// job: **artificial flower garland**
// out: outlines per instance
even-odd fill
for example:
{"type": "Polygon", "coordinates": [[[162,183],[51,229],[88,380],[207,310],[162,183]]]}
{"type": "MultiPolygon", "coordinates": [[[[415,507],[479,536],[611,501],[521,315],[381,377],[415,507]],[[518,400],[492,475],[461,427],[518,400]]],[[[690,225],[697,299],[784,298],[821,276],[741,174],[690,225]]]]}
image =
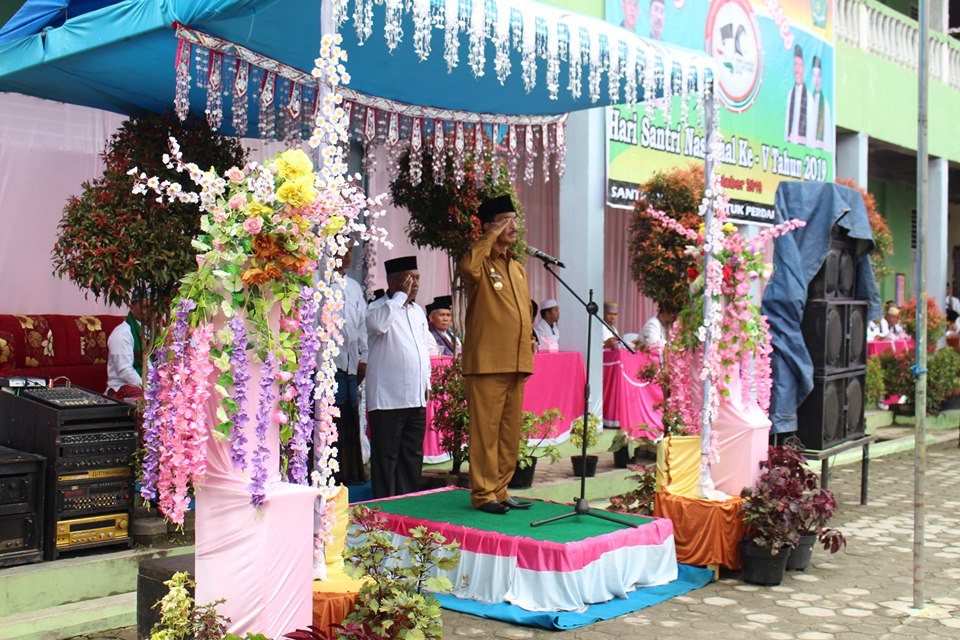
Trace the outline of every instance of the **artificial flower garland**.
{"type": "MultiPolygon", "coordinates": [[[[751,289],[753,283],[772,276],[772,265],[763,262],[763,253],[766,242],[805,225],[804,221],[792,220],[766,229],[748,240],[729,219],[729,198],[724,192],[719,174],[714,172],[700,208],[700,216],[704,215],[708,206],[714,209],[709,229],[703,223],[698,230],[690,229],[661,211],[649,208],[646,213],[664,227],[691,241],[685,251],[700,260],[700,266],[689,269],[691,301],[699,301],[681,311],[680,318],[671,331],[671,349],[669,373],[671,392],[666,409],[682,418],[686,433],[693,435],[701,433],[702,418],[693,394],[678,392],[692,380],[711,380],[712,390],[708,407],[708,424],[713,425],[718,414],[720,397],[729,395],[731,376],[740,377],[742,398],[747,401],[752,389],[763,412],[769,410],[771,381],[770,354],[772,350],[767,319],[752,300],[751,289]],[[702,349],[707,346],[698,375],[693,375],[695,354],[702,349]],[[705,317],[701,299],[711,298],[710,312],[705,317]],[[708,254],[712,257],[705,271],[702,266],[708,254]]],[[[711,462],[716,458],[716,444],[710,439],[711,462]]]]}
{"type": "Polygon", "coordinates": [[[204,406],[212,390],[219,398],[214,436],[230,439],[231,460],[238,470],[249,472],[251,503],[258,507],[266,497],[268,430],[273,421],[279,424],[283,472],[290,482],[306,484],[308,440],[316,433],[316,465],[312,480],[327,505],[316,544],[320,553],[330,536],[336,451],[334,359],[342,343],[343,277],[336,271],[353,241],[387,244],[385,230],[376,225],[384,196],[369,200],[347,173],[344,150],[348,122],[336,87],[347,80],[339,36],[324,36],[314,75],[328,87],[310,144],[322,146],[323,166],[315,173],[311,159],[299,148],[283,152],[265,164],[230,168],[221,175],[184,162],[178,144],[172,138],[165,164],[189,175],[200,191],[188,192],[179,183],[159,180],[133,170],[135,193],[155,192],[159,200],[198,203],[203,235],[195,239],[198,269],[183,278],[174,321],[163,335],[147,380],[142,496],[158,500],[161,512],[180,524],[189,502],[188,490],[204,478],[208,426],[204,406]],[[249,433],[247,399],[256,392],[258,400],[253,433],[249,433]],[[250,367],[253,361],[262,363],[259,390],[250,389],[250,367]],[[267,319],[279,305],[279,329],[267,319]],[[215,369],[219,373],[213,386],[207,382],[215,369]],[[254,441],[253,454],[248,457],[246,444],[254,441]]]}

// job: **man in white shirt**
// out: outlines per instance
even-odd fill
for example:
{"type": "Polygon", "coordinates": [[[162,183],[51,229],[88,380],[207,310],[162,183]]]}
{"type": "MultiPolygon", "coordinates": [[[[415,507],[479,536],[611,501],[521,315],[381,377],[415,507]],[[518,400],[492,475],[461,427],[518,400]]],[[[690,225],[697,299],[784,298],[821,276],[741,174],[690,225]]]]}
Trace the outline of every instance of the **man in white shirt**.
{"type": "Polygon", "coordinates": [[[367,306],[360,284],[344,274],[352,262],[352,251],[342,256],[342,265],[337,270],[344,278],[344,285],[342,289],[343,305],[341,312],[344,322],[342,332],[344,341],[339,353],[335,358],[337,390],[334,403],[340,409],[340,415],[335,421],[338,433],[337,443],[339,470],[335,475],[337,482],[344,484],[363,484],[365,480],[361,443],[359,405],[359,385],[364,381],[368,351],[368,339],[366,325],[366,312],[367,306]]]}
{"type": "Polygon", "coordinates": [[[960,299],[954,296],[952,290],[952,284],[948,283],[946,290],[945,307],[944,312],[952,310],[960,315],[960,299]]]}
{"type": "Polygon", "coordinates": [[[144,306],[141,298],[137,297],[132,301],[125,321],[114,328],[108,339],[107,386],[106,395],[118,400],[133,399],[143,398],[142,366],[142,322],[144,318],[144,306]]]}
{"type": "Polygon", "coordinates": [[[539,309],[539,316],[533,324],[533,328],[538,338],[541,350],[557,350],[559,343],[559,306],[557,301],[553,299],[542,300],[539,309]]]}
{"type": "MultiPolygon", "coordinates": [[[[619,307],[617,302],[609,301],[604,301],[604,311],[603,320],[615,330],[617,330],[616,324],[619,317],[619,307]]],[[[617,347],[618,341],[614,334],[605,326],[601,325],[601,330],[604,349],[612,349],[617,347]]]]}
{"type": "Polygon", "coordinates": [[[433,339],[429,332],[427,319],[423,309],[414,302],[419,284],[416,256],[388,260],[385,264],[388,286],[386,295],[368,305],[366,317],[369,350],[366,382],[367,406],[371,437],[371,473],[373,498],[382,498],[418,491],[422,465],[427,396],[431,370],[428,351],[429,341],[433,339]]]}
{"type": "Polygon", "coordinates": [[[677,316],[677,312],[664,306],[659,306],[657,314],[649,319],[642,328],[640,340],[651,349],[661,350],[666,346],[670,329],[677,316]]]}
{"type": "Polygon", "coordinates": [[[795,83],[788,96],[786,108],[786,117],[785,136],[788,141],[803,144],[807,143],[809,109],[811,100],[804,81],[803,51],[799,44],[794,47],[794,75],[795,83]]]}
{"type": "Polygon", "coordinates": [[[906,333],[899,323],[900,312],[898,308],[892,304],[887,306],[886,312],[884,317],[878,321],[872,321],[868,324],[867,333],[867,337],[868,341],[876,340],[887,341],[902,339],[906,337],[906,333]]]}

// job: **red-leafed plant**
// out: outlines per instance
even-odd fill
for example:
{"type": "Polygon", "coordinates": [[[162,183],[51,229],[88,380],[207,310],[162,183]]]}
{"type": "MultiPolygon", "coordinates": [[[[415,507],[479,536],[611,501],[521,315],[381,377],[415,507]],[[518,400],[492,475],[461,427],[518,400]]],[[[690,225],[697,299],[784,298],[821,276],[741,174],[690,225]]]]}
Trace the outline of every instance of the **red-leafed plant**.
{"type": "Polygon", "coordinates": [[[54,274],[72,281],[82,290],[115,306],[127,307],[137,293],[144,302],[148,318],[164,316],[181,278],[196,267],[194,249],[190,243],[200,232],[200,212],[195,204],[158,202],[133,192],[134,178],[127,172],[135,167],[148,175],[176,181],[179,174],[163,164],[170,136],[176,137],[200,167],[244,167],[246,153],[239,141],[213,132],[202,118],[190,119],[183,124],[173,113],[164,115],[151,114],[129,118],[112,137],[102,155],[105,168],[102,176],[83,183],[81,195],[70,197],[64,209],[52,255],[54,274]]]}
{"type": "Polygon", "coordinates": [[[749,527],[749,539],[757,546],[771,549],[775,556],[782,548],[797,546],[800,534],[816,534],[825,550],[835,554],[846,543],[841,531],[826,526],[836,508],[836,502],[832,493],[820,486],[819,476],[805,467],[806,461],[799,449],[789,446],[771,446],[768,450],[768,459],[760,464],[764,471],[752,487],[745,488],[742,493],[743,501],[742,513],[745,524],[749,527]]]}
{"type": "MultiPolygon", "coordinates": [[[[939,307],[934,297],[927,297],[927,345],[935,345],[945,335],[947,324],[946,317],[939,307]]],[[[917,310],[917,300],[914,296],[901,307],[901,315],[903,327],[910,336],[916,338],[917,332],[916,314],[917,310]]]]}
{"type": "Polygon", "coordinates": [[[696,258],[685,251],[691,242],[663,225],[647,213],[648,208],[660,210],[689,229],[696,229],[702,220],[698,214],[705,190],[705,178],[702,166],[692,165],[688,168],[675,170],[669,173],[657,173],[641,187],[642,196],[636,203],[629,230],[629,249],[631,257],[631,273],[641,292],[662,307],[679,310],[689,305],[689,282],[696,277],[696,258]]]}

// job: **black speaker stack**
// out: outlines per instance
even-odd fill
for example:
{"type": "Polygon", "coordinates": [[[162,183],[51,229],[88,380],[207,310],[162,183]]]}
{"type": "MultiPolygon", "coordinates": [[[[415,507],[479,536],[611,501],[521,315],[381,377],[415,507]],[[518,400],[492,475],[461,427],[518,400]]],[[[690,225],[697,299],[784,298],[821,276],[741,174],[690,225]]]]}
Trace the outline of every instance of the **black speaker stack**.
{"type": "Polygon", "coordinates": [[[43,547],[42,527],[43,521],[45,459],[41,456],[0,446],[0,567],[4,567],[37,562],[42,559],[43,547]]]}
{"type": "Polygon", "coordinates": [[[864,435],[867,303],[856,299],[857,263],[857,245],[842,228],[834,226],[827,255],[819,271],[809,285],[802,323],[802,333],[814,366],[814,389],[797,410],[798,436],[808,450],[821,450],[864,435]]]}
{"type": "Polygon", "coordinates": [[[133,455],[138,444],[132,406],[77,387],[41,388],[0,391],[0,444],[40,456],[45,460],[42,502],[42,552],[45,560],[53,560],[65,553],[109,546],[132,546],[129,528],[133,510],[133,455]]]}

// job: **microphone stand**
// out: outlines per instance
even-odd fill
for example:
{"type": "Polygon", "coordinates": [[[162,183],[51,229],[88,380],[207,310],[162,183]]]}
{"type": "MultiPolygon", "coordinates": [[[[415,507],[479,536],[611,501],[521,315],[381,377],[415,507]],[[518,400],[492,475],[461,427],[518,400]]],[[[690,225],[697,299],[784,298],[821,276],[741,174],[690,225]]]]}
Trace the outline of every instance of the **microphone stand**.
{"type": "Polygon", "coordinates": [[[565,519],[574,516],[587,515],[606,520],[625,526],[636,528],[640,525],[619,519],[604,513],[600,513],[593,511],[585,497],[586,482],[587,429],[591,428],[588,421],[589,411],[590,391],[589,374],[590,370],[592,321],[595,318],[613,334],[621,344],[631,353],[635,353],[634,349],[624,341],[617,331],[597,315],[598,307],[593,298],[593,289],[589,289],[589,300],[585,302],[551,267],[549,263],[544,262],[544,267],[584,308],[588,315],[586,358],[586,376],[584,386],[584,412],[582,418],[583,435],[582,440],[582,461],[580,480],[580,497],[574,497],[574,511],[531,523],[532,527],[565,519]]]}

